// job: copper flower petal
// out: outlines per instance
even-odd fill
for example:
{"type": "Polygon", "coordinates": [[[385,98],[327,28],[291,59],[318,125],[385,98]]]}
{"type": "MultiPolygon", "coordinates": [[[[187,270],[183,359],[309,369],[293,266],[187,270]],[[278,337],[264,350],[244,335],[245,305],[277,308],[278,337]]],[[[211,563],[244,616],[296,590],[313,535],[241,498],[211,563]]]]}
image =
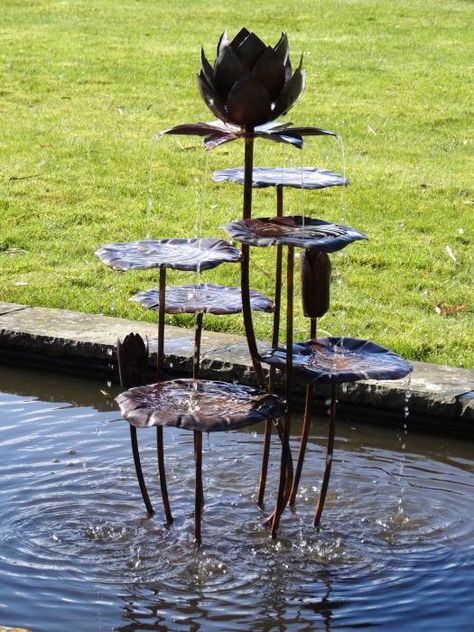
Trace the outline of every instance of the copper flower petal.
{"type": "Polygon", "coordinates": [[[124,418],[134,427],[172,426],[188,430],[205,432],[224,431],[240,428],[266,420],[280,418],[286,411],[285,402],[278,396],[252,387],[216,381],[184,379],[176,379],[155,384],[135,387],[120,394],[116,399],[124,418]]]}
{"type": "Polygon", "coordinates": [[[236,52],[241,43],[250,35],[250,31],[248,31],[244,26],[237,34],[229,44],[230,48],[235,52],[236,52]]]}
{"type": "Polygon", "coordinates": [[[161,134],[179,135],[183,135],[206,136],[210,134],[219,133],[224,133],[215,124],[199,122],[198,123],[184,124],[178,125],[163,131],[161,134]]]}
{"type": "Polygon", "coordinates": [[[285,132],[287,135],[304,136],[314,136],[325,135],[330,136],[337,137],[337,134],[333,132],[319,128],[310,126],[304,126],[300,127],[291,127],[286,129],[285,132]]]}
{"type": "Polygon", "coordinates": [[[284,66],[288,59],[289,51],[289,47],[287,35],[286,33],[282,33],[280,38],[276,45],[275,45],[273,49],[276,55],[279,59],[284,66]]]}
{"type": "Polygon", "coordinates": [[[291,79],[293,72],[290,58],[288,57],[285,63],[285,83],[289,81],[291,79]]]}
{"type": "Polygon", "coordinates": [[[186,271],[201,271],[213,268],[225,262],[238,262],[240,258],[240,252],[226,241],[215,238],[191,239],[173,238],[175,239],[146,240],[124,243],[114,243],[103,246],[94,253],[107,265],[117,271],[140,270],[162,267],[186,271]]]}
{"type": "MultiPolygon", "coordinates": [[[[180,286],[170,286],[166,287],[165,304],[165,312],[170,314],[187,313],[208,313],[218,315],[240,313],[242,309],[242,303],[241,288],[209,284],[191,284],[180,286]]],[[[159,306],[159,289],[150,289],[139,292],[130,298],[145,308],[157,310],[159,306]]],[[[272,312],[274,308],[273,302],[258,292],[250,290],[250,304],[252,310],[259,311],[272,312]]]]}
{"type": "Polygon", "coordinates": [[[266,48],[265,44],[258,36],[251,32],[242,42],[238,47],[236,51],[237,56],[248,70],[252,69],[261,55],[262,55],[266,48]]]}
{"type": "Polygon", "coordinates": [[[271,99],[269,94],[265,87],[248,73],[234,85],[227,98],[227,109],[230,120],[245,127],[254,127],[267,121],[271,116],[271,99]]]}
{"type": "Polygon", "coordinates": [[[201,73],[203,74],[206,81],[209,86],[210,87],[215,90],[214,85],[214,71],[211,65],[207,59],[204,50],[201,46],[201,73]]]}
{"type": "Polygon", "coordinates": [[[221,145],[238,139],[242,137],[242,134],[232,133],[227,133],[225,134],[222,133],[218,134],[214,134],[207,137],[204,142],[205,146],[207,150],[211,150],[221,145]]]}
{"type": "Polygon", "coordinates": [[[290,144],[299,149],[301,149],[303,145],[303,138],[296,135],[291,136],[281,133],[267,133],[259,132],[254,134],[256,138],[259,137],[267,140],[271,140],[275,142],[290,144]]]}
{"type": "Polygon", "coordinates": [[[273,118],[277,118],[280,116],[285,114],[299,99],[304,89],[305,81],[305,75],[300,65],[291,78],[286,84],[280,96],[276,102],[274,110],[272,114],[273,118]]]}
{"type": "MultiPolygon", "coordinates": [[[[335,186],[341,186],[349,184],[348,180],[336,173],[328,170],[305,167],[303,168],[288,168],[258,167],[253,167],[252,180],[252,186],[256,188],[263,188],[273,186],[285,186],[294,188],[315,190],[335,186]]],[[[212,179],[217,182],[229,181],[244,185],[244,167],[239,167],[220,170],[214,172],[212,179]]]]}
{"type": "Polygon", "coordinates": [[[275,101],[280,94],[285,84],[285,73],[283,65],[271,47],[267,47],[260,56],[252,71],[252,76],[258,81],[264,85],[268,91],[272,100],[275,101]]]}
{"type": "Polygon", "coordinates": [[[221,35],[219,38],[217,48],[216,57],[218,57],[224,47],[229,46],[229,42],[228,35],[227,31],[225,30],[221,35]]]}
{"type": "Polygon", "coordinates": [[[206,80],[203,71],[197,76],[198,86],[201,96],[212,113],[217,117],[226,122],[229,120],[224,103],[214,89],[210,86],[206,80]]]}
{"type": "MultiPolygon", "coordinates": [[[[351,382],[368,379],[385,380],[393,380],[403,378],[411,372],[413,367],[405,360],[387,349],[367,340],[344,337],[330,337],[299,343],[293,345],[293,371],[312,380],[328,383],[333,382],[351,382]]],[[[261,355],[261,360],[266,363],[277,366],[283,369],[286,367],[286,348],[276,348],[261,355]]]]}
{"type": "Polygon", "coordinates": [[[322,220],[299,216],[285,216],[287,217],[258,218],[239,220],[234,220],[223,227],[233,239],[245,244],[255,246],[289,245],[305,248],[313,248],[321,252],[334,252],[357,240],[367,239],[365,235],[350,227],[330,223],[322,220]]]}
{"type": "Polygon", "coordinates": [[[214,67],[214,85],[216,90],[225,101],[229,92],[232,88],[246,72],[246,68],[230,47],[225,47],[216,60],[214,67]]]}

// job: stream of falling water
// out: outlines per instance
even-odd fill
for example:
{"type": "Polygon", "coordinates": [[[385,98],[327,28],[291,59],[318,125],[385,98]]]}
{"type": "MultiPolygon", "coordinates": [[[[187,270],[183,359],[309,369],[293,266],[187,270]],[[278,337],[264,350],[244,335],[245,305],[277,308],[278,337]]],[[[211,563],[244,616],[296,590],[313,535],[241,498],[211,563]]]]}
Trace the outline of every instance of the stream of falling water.
{"type": "Polygon", "coordinates": [[[156,132],[153,136],[151,141],[149,165],[146,209],[145,224],[145,239],[151,239],[151,228],[152,214],[154,203],[154,196],[155,194],[153,180],[153,167],[156,151],[157,144],[163,134],[162,132],[156,132]]]}

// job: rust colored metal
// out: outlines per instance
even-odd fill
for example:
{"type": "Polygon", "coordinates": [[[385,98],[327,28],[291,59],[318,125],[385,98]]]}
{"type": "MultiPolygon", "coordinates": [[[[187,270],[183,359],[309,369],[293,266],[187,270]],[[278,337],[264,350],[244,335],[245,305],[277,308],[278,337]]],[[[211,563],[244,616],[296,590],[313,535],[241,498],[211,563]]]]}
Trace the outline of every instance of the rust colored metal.
{"type": "MultiPolygon", "coordinates": [[[[314,385],[309,383],[306,387],[305,407],[304,411],[303,424],[300,440],[300,446],[299,451],[292,488],[290,493],[289,502],[290,507],[294,507],[298,490],[302,472],[311,422],[311,416],[313,407],[314,389],[314,385]]],[[[313,317],[310,322],[310,338],[315,340],[317,331],[316,332],[317,322],[313,317]]]]}
{"type": "Polygon", "coordinates": [[[287,360],[286,367],[286,387],[285,387],[287,411],[285,417],[283,432],[280,474],[280,479],[277,500],[273,516],[271,531],[272,539],[276,538],[279,525],[280,516],[284,509],[288,500],[288,495],[284,493],[289,488],[291,489],[292,481],[288,481],[288,459],[291,459],[291,453],[289,445],[289,440],[291,429],[291,424],[292,406],[291,402],[292,380],[293,369],[292,364],[293,332],[293,306],[294,290],[293,286],[294,278],[294,248],[289,245],[287,255],[287,302],[286,335],[287,360]]]}
{"type": "Polygon", "coordinates": [[[201,528],[202,510],[204,502],[202,476],[202,432],[194,431],[194,447],[195,469],[195,513],[194,536],[196,544],[201,545],[201,528]]]}
{"type": "Polygon", "coordinates": [[[337,383],[331,383],[331,390],[330,421],[326,457],[326,462],[321,489],[313,525],[315,528],[319,528],[327,494],[330,477],[333,458],[334,443],[336,423],[337,391],[337,383]]]}
{"type": "Polygon", "coordinates": [[[330,303],[330,284],[331,266],[329,256],[325,253],[310,249],[303,252],[300,259],[302,301],[303,311],[304,315],[313,319],[322,317],[328,311],[330,303]]]}
{"type": "Polygon", "coordinates": [[[147,511],[149,515],[154,515],[154,510],[150,500],[146,485],[144,479],[139,452],[136,427],[130,426],[130,434],[132,451],[136,474],[141,494],[147,511]]]}
{"type": "MultiPolygon", "coordinates": [[[[241,282],[242,304],[243,318],[247,342],[258,385],[262,388],[266,385],[262,367],[259,360],[259,356],[253,324],[250,294],[250,252],[248,246],[244,245],[242,248],[241,263],[241,282]]],[[[242,214],[244,218],[250,219],[252,208],[252,183],[253,153],[254,143],[253,138],[245,138],[245,175],[243,201],[243,210],[242,214]]]]}
{"type": "MultiPolygon", "coordinates": [[[[281,313],[282,262],[282,246],[278,245],[276,251],[275,274],[275,286],[274,309],[272,340],[272,348],[277,347],[279,342],[280,317],[281,313]]],[[[269,459],[273,421],[267,421],[265,425],[264,444],[261,470],[257,494],[257,504],[262,507],[264,500],[269,459]]],[[[283,216],[283,186],[276,186],[276,197],[277,217],[283,216]]],[[[273,393],[276,367],[270,367],[268,389],[273,393]]]]}
{"type": "MultiPolygon", "coordinates": [[[[157,357],[157,377],[158,381],[163,380],[164,374],[164,348],[165,326],[166,277],[166,267],[162,266],[160,270],[159,284],[160,296],[158,314],[158,334],[157,357]]],[[[164,455],[163,428],[158,426],[156,427],[156,439],[157,453],[158,469],[160,481],[160,486],[162,498],[167,524],[172,524],[173,520],[170,505],[167,487],[165,462],[164,455]]]]}

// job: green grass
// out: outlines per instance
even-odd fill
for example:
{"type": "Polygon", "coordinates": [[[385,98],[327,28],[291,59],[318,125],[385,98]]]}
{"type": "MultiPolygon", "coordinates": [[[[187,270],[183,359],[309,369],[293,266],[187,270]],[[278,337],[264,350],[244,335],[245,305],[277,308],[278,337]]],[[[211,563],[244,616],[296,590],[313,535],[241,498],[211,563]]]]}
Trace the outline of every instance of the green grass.
{"type": "MultiPolygon", "coordinates": [[[[225,236],[219,226],[241,214],[241,187],[208,183],[205,196],[202,189],[204,153],[193,139],[168,137],[159,141],[153,166],[154,204],[151,214],[146,211],[151,138],[154,132],[176,124],[213,118],[199,98],[195,83],[201,43],[212,58],[218,36],[225,27],[233,34],[244,24],[272,44],[287,30],[294,59],[304,50],[308,84],[305,95],[290,115],[295,123],[316,125],[339,132],[345,140],[347,174],[353,185],[347,189],[316,192],[287,191],[287,212],[298,212],[347,223],[369,234],[368,245],[357,243],[333,257],[334,280],[331,311],[321,321],[320,328],[331,333],[368,337],[414,359],[460,366],[474,366],[474,347],[472,145],[472,3],[458,0],[440,1],[428,7],[424,1],[313,1],[215,3],[202,0],[179,2],[132,0],[3,0],[0,21],[0,300],[153,320],[154,315],[127,301],[131,293],[156,284],[156,272],[113,273],[92,254],[101,244],[145,237],[194,236],[197,215],[203,209],[202,234],[225,236]],[[439,303],[465,308],[452,315],[435,312],[439,303]]],[[[340,150],[334,139],[309,139],[303,153],[259,142],[256,149],[256,164],[312,165],[341,170],[340,150]]],[[[253,250],[252,286],[272,296],[272,250],[253,250]]],[[[234,143],[211,152],[208,170],[242,164],[242,144],[234,143]]],[[[227,265],[203,274],[204,280],[239,284],[238,266],[227,265]]],[[[255,215],[274,214],[274,192],[267,190],[255,192],[255,215]]],[[[207,327],[243,332],[240,317],[206,318],[207,327]]],[[[258,337],[269,337],[270,316],[255,316],[258,337]]],[[[297,301],[296,337],[307,338],[307,326],[297,301]]],[[[197,275],[171,273],[170,282],[194,282],[197,275]]],[[[189,326],[189,317],[179,317],[174,322],[189,326]]]]}

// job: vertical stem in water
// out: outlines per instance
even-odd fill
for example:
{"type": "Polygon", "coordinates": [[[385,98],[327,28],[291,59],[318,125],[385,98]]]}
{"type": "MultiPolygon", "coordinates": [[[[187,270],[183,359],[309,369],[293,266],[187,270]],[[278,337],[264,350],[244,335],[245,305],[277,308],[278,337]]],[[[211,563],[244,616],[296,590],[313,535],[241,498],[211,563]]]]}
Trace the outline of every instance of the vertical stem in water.
{"type": "Polygon", "coordinates": [[[292,480],[290,480],[289,465],[291,458],[291,453],[289,445],[289,441],[291,429],[291,418],[292,410],[291,399],[293,364],[293,304],[294,290],[293,286],[294,276],[294,246],[288,246],[287,259],[287,302],[286,335],[286,399],[287,411],[285,418],[282,441],[282,448],[279,486],[277,500],[273,516],[271,536],[276,539],[280,516],[284,509],[286,503],[285,494],[286,489],[292,485],[292,480]]]}
{"type": "Polygon", "coordinates": [[[326,458],[326,462],[321,489],[318,503],[313,524],[315,528],[319,528],[329,484],[330,477],[333,458],[334,441],[335,435],[336,418],[337,396],[337,383],[333,382],[331,384],[331,397],[330,420],[326,458]]]}
{"type": "MultiPolygon", "coordinates": [[[[257,383],[261,387],[265,387],[265,381],[262,367],[258,359],[258,351],[253,324],[250,300],[250,286],[249,277],[250,253],[248,245],[242,244],[241,280],[242,307],[244,324],[248,346],[256,376],[257,383]]],[[[252,201],[253,150],[254,146],[253,130],[248,130],[248,135],[245,139],[245,156],[243,206],[243,219],[251,219],[252,201]]]]}
{"type": "MultiPolygon", "coordinates": [[[[300,441],[300,448],[292,487],[289,500],[290,507],[293,507],[295,503],[303,467],[311,422],[311,416],[313,404],[313,396],[314,384],[312,383],[307,385],[306,389],[306,393],[304,417],[302,431],[300,441]]],[[[317,323],[316,318],[311,318],[310,325],[310,338],[315,340],[317,331],[317,323]]]]}
{"type": "MultiPolygon", "coordinates": [[[[282,262],[282,246],[277,244],[276,251],[275,284],[274,313],[273,318],[272,348],[278,347],[281,309],[282,262]]],[[[264,500],[270,448],[272,428],[273,420],[268,420],[265,425],[264,446],[260,478],[257,496],[257,501],[258,505],[262,505],[264,500]]],[[[283,217],[283,186],[276,186],[277,208],[277,217],[283,217]]],[[[271,365],[269,373],[269,391],[273,392],[276,369],[277,368],[271,365]]]]}

